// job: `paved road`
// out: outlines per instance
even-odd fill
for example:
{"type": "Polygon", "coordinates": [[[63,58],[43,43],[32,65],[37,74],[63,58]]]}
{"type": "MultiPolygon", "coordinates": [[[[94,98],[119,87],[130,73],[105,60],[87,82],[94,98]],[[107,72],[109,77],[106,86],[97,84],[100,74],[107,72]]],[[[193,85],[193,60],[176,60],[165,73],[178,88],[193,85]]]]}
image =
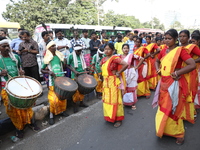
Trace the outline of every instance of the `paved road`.
{"type": "Polygon", "coordinates": [[[70,115],[70,116],[59,121],[54,125],[44,129],[38,133],[34,133],[28,129],[26,129],[26,134],[25,139],[15,144],[9,143],[2,145],[2,149],[31,150],[199,150],[200,144],[200,118],[198,115],[198,119],[195,125],[190,124],[186,122],[185,127],[186,131],[185,144],[181,146],[175,145],[175,139],[170,137],[164,137],[161,139],[155,136],[155,125],[154,121],[156,110],[151,108],[152,96],[150,99],[140,98],[135,111],[131,110],[129,107],[125,107],[125,120],[123,121],[123,125],[119,128],[114,128],[113,124],[105,122],[103,118],[102,109],[102,102],[97,100],[97,102],[91,106],[79,112],[79,113],[70,115]]]}

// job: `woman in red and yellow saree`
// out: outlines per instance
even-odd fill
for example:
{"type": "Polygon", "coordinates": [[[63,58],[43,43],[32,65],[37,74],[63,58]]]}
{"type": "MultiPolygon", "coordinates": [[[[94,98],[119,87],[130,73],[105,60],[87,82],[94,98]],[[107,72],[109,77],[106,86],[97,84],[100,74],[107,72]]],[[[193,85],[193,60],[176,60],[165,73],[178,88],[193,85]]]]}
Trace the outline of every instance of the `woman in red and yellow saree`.
{"type": "Polygon", "coordinates": [[[147,44],[146,48],[151,55],[152,56],[147,59],[148,69],[148,73],[146,78],[148,79],[149,84],[149,88],[151,89],[155,89],[157,85],[158,81],[158,76],[156,72],[155,64],[156,58],[158,56],[156,56],[159,52],[160,50],[156,43],[151,43],[151,36],[147,36],[146,38],[147,44]]]}
{"type": "MultiPolygon", "coordinates": [[[[197,66],[198,70],[197,68],[198,75],[198,79],[199,79],[198,83],[197,96],[196,96],[194,101],[195,105],[195,108],[198,109],[200,108],[200,68],[198,67],[197,66]]],[[[192,34],[191,41],[192,44],[199,45],[200,37],[198,34],[192,34]]],[[[197,62],[197,60],[194,61],[197,62]]],[[[199,46],[198,47],[199,49],[199,46]]]]}
{"type": "Polygon", "coordinates": [[[176,41],[178,37],[178,32],[174,29],[169,29],[165,34],[165,41],[168,47],[167,49],[163,49],[158,56],[156,62],[156,66],[157,72],[161,74],[161,78],[160,83],[158,101],[159,106],[155,117],[156,127],[156,136],[161,137],[164,135],[171,136],[177,138],[176,144],[183,144],[184,140],[184,134],[185,132],[182,118],[182,115],[188,94],[189,94],[188,89],[187,82],[184,76],[184,74],[188,73],[196,68],[196,65],[194,61],[191,57],[183,47],[176,47],[176,41]],[[182,68],[183,60],[187,65],[182,68]]]}
{"type": "MultiPolygon", "coordinates": [[[[105,45],[104,52],[106,56],[106,57],[103,58],[101,62],[102,69],[103,83],[103,89],[102,94],[104,118],[106,121],[114,123],[114,127],[118,127],[120,126],[122,122],[121,122],[124,118],[124,113],[123,106],[121,89],[119,88],[121,83],[120,78],[120,77],[123,73],[123,72],[128,66],[129,65],[125,62],[118,56],[113,55],[114,51],[114,47],[112,43],[110,43],[105,45]]],[[[125,84],[124,87],[125,89],[125,84]]]]}
{"type": "MultiPolygon", "coordinates": [[[[198,84],[198,71],[199,65],[197,65],[196,69],[184,75],[188,83],[187,85],[188,85],[189,94],[186,100],[185,107],[184,105],[184,110],[182,118],[194,124],[195,120],[195,118],[194,116],[196,113],[194,105],[194,101],[197,94],[198,84]]],[[[179,37],[181,44],[181,46],[185,47],[189,55],[194,59],[196,63],[200,61],[199,55],[200,57],[200,51],[197,45],[195,44],[189,44],[190,32],[187,30],[183,30],[179,33],[179,37]]],[[[185,62],[184,64],[183,62],[182,66],[186,66],[185,62]]]]}
{"type": "Polygon", "coordinates": [[[138,67],[142,65],[144,58],[134,54],[130,54],[129,51],[129,46],[128,44],[124,44],[122,47],[123,55],[120,55],[120,59],[121,58],[128,64],[128,68],[124,71],[126,79],[126,92],[123,96],[123,101],[124,105],[133,107],[132,108],[132,110],[135,110],[136,108],[135,104],[136,104],[138,100],[137,97],[137,89],[138,71],[138,67]],[[140,63],[137,63],[138,62],[140,63]]]}
{"type": "MultiPolygon", "coordinates": [[[[146,98],[150,98],[150,96],[151,92],[150,92],[148,79],[146,78],[147,74],[148,66],[147,68],[147,63],[145,60],[142,65],[138,68],[138,82],[137,95],[138,97],[142,96],[146,96],[146,98]]],[[[144,46],[140,46],[142,45],[142,38],[137,38],[136,43],[136,49],[134,50],[134,54],[144,58],[144,57],[147,58],[148,54],[148,52],[147,50],[144,46]]],[[[138,60],[137,65],[139,62],[138,60]]]]}

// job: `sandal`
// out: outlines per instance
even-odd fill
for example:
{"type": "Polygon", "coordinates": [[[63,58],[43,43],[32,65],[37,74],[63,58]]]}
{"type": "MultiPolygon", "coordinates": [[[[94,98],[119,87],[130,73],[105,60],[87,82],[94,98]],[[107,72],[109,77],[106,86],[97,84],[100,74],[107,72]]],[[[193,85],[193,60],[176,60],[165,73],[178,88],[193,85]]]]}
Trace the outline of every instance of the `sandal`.
{"type": "Polygon", "coordinates": [[[32,123],[34,124],[29,124],[29,127],[35,132],[39,132],[40,130],[40,128],[35,124],[37,123],[32,123]]]}
{"type": "Polygon", "coordinates": [[[197,114],[195,114],[194,116],[194,120],[196,123],[197,119],[197,114]]]}
{"type": "Polygon", "coordinates": [[[118,121],[114,123],[114,127],[117,128],[121,126],[122,124],[122,122],[120,121],[118,121]]]}
{"type": "Polygon", "coordinates": [[[16,137],[21,138],[19,139],[23,138],[24,135],[23,130],[18,130],[17,128],[16,133],[16,137]]]}
{"type": "Polygon", "coordinates": [[[136,110],[136,106],[134,104],[131,109],[134,110],[136,110]]]}
{"type": "Polygon", "coordinates": [[[185,144],[184,143],[184,138],[177,138],[176,143],[176,144],[181,145],[185,144]]]}

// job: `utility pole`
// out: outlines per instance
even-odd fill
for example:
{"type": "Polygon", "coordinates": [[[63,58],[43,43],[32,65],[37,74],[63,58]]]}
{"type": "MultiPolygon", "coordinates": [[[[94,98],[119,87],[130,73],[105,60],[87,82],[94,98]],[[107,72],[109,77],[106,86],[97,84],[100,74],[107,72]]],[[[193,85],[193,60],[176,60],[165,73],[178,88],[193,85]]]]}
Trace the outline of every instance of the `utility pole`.
{"type": "Polygon", "coordinates": [[[96,0],[97,15],[98,25],[100,25],[100,21],[99,12],[99,0],[96,0]]]}

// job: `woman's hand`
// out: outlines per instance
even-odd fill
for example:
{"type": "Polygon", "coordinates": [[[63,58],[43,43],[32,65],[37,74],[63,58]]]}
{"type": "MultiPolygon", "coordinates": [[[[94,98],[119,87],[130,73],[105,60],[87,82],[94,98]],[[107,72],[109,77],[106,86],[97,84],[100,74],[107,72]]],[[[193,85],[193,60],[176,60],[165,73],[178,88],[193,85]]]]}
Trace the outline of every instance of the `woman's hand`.
{"type": "Polygon", "coordinates": [[[181,77],[177,75],[176,71],[172,73],[171,72],[171,76],[175,81],[176,79],[176,81],[180,79],[181,77]]]}
{"type": "Polygon", "coordinates": [[[23,70],[19,70],[19,73],[21,76],[25,74],[25,71],[23,70]]]}
{"type": "Polygon", "coordinates": [[[120,77],[120,73],[116,72],[115,75],[119,78],[120,77]]]}

